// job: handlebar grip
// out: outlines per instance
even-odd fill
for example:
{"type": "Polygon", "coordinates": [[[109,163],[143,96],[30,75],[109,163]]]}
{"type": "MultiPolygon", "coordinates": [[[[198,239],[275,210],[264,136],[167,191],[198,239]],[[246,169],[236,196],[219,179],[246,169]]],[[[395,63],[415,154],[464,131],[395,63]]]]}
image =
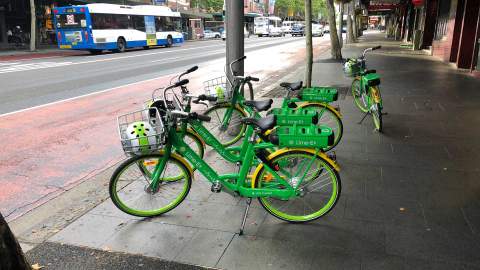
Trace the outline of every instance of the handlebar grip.
{"type": "Polygon", "coordinates": [[[198,66],[194,66],[192,67],[186,71],[186,74],[196,71],[198,68],[198,66]]]}
{"type": "Polygon", "coordinates": [[[189,82],[189,80],[188,79],[184,79],[182,80],[177,82],[172,86],[177,87],[182,86],[188,84],[189,82]]]}
{"type": "Polygon", "coordinates": [[[199,114],[195,112],[194,112],[190,114],[190,117],[194,119],[195,119],[202,121],[209,122],[211,119],[211,117],[206,115],[199,114]]]}
{"type": "Polygon", "coordinates": [[[247,76],[245,79],[245,81],[248,81],[246,82],[251,81],[257,82],[261,79],[255,77],[247,76]]]}
{"type": "Polygon", "coordinates": [[[372,50],[376,50],[381,48],[383,46],[380,45],[378,46],[376,46],[372,48],[372,50]]]}

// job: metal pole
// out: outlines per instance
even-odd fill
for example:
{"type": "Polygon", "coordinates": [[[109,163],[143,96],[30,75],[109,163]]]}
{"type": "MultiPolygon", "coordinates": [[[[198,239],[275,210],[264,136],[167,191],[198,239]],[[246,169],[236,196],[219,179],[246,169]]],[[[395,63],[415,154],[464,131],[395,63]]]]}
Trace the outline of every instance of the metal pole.
{"type": "MultiPolygon", "coordinates": [[[[228,65],[235,60],[239,58],[244,56],[244,37],[243,28],[244,26],[243,1],[233,0],[225,0],[226,8],[226,16],[225,20],[227,33],[226,36],[226,56],[227,72],[227,76],[231,76],[228,70],[228,65]]],[[[240,76],[244,76],[244,68],[243,61],[241,61],[232,66],[235,75],[240,76]]],[[[233,82],[232,78],[228,78],[233,82]]]]}

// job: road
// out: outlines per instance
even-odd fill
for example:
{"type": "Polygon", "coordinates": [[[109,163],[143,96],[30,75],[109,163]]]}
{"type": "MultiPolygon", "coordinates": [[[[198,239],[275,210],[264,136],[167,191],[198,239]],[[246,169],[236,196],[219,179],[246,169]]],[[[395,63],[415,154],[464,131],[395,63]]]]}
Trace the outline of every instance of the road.
{"type": "MultiPolygon", "coordinates": [[[[122,54],[84,55],[35,59],[18,61],[0,62],[0,210],[8,220],[12,220],[70,189],[101,171],[125,158],[119,143],[116,119],[118,115],[141,109],[145,101],[151,97],[152,90],[168,85],[172,75],[198,64],[199,70],[189,75],[189,90],[194,93],[202,91],[202,81],[224,75],[225,43],[219,40],[186,43],[180,47],[130,51],[122,54]]],[[[283,38],[250,38],[245,43],[247,59],[245,65],[246,73],[259,77],[261,82],[276,83],[279,77],[304,63],[305,51],[305,39],[287,37],[283,38]]],[[[316,51],[328,49],[329,39],[325,38],[314,38],[316,51]]],[[[254,89],[261,90],[262,84],[256,84],[254,89]]]]}
{"type": "MultiPolygon", "coordinates": [[[[188,42],[182,46],[170,48],[160,48],[148,50],[136,50],[121,54],[110,54],[86,56],[85,55],[25,61],[0,62],[0,80],[2,84],[0,91],[0,114],[2,114],[94,92],[105,89],[158,77],[177,72],[190,66],[225,57],[225,42],[220,39],[200,42],[188,42]]],[[[302,38],[252,38],[245,40],[246,53],[274,46],[285,45],[291,43],[302,43],[302,38]]]]}

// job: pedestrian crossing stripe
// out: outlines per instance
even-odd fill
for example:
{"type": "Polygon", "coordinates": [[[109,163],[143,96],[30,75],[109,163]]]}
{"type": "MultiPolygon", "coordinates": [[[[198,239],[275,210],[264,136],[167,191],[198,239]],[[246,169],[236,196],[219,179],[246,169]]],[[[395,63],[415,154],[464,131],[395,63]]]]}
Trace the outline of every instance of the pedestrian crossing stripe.
{"type": "Polygon", "coordinates": [[[5,73],[33,70],[41,69],[55,67],[65,66],[73,64],[73,62],[41,62],[37,63],[24,64],[18,63],[0,63],[0,74],[5,73]]]}

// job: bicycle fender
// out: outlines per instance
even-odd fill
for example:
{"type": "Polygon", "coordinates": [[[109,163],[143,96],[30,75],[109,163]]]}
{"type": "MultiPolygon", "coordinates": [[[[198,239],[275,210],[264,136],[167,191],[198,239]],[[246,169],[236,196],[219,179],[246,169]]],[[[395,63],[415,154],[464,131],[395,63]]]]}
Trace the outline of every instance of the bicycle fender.
{"type": "Polygon", "coordinates": [[[341,119],[342,117],[342,116],[335,108],[330,105],[326,103],[310,102],[307,102],[303,103],[298,107],[302,108],[306,107],[310,105],[319,105],[327,107],[329,109],[334,112],[337,117],[341,119]]]}
{"type": "MultiPolygon", "coordinates": [[[[277,156],[286,152],[293,150],[300,150],[315,154],[323,158],[324,159],[338,172],[340,171],[340,168],[338,164],[327,156],[325,153],[316,151],[315,149],[303,148],[294,148],[296,149],[288,148],[284,148],[274,152],[268,156],[268,159],[272,159],[277,156]]],[[[255,180],[257,176],[261,169],[263,168],[264,164],[262,163],[257,166],[252,176],[251,187],[251,188],[255,188],[255,183],[254,178],[255,180]]]]}
{"type": "MultiPolygon", "coordinates": [[[[170,152],[170,157],[171,157],[176,160],[183,164],[188,170],[191,176],[192,180],[194,179],[194,172],[190,164],[181,156],[177,154],[172,152],[171,154],[170,152]]],[[[161,154],[165,154],[165,152],[164,150],[160,150],[159,153],[161,154]]]]}

